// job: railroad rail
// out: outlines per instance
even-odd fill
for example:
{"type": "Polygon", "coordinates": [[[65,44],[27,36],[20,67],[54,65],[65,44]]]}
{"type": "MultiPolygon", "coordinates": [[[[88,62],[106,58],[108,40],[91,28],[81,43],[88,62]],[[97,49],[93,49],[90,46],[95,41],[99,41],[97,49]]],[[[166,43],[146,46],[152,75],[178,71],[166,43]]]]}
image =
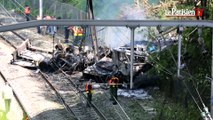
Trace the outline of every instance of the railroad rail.
{"type": "MultiPolygon", "coordinates": [[[[100,117],[101,115],[103,119],[111,119],[109,120],[117,119],[126,120],[130,120],[129,116],[126,113],[120,104],[119,101],[116,101],[118,105],[114,106],[111,102],[107,102],[110,98],[110,94],[105,94],[105,95],[98,99],[92,102],[91,105],[94,109],[99,115],[100,117]],[[106,115],[105,116],[106,112],[112,114],[110,115],[106,115]],[[102,109],[104,107],[107,109],[102,109]],[[116,117],[116,118],[113,117],[117,116],[116,117]],[[97,102],[98,101],[100,102],[97,102]],[[108,111],[105,111],[106,110],[108,111]]],[[[85,94],[83,94],[83,92],[77,87],[78,85],[73,81],[75,80],[71,79],[69,75],[55,64],[56,67],[58,67],[58,69],[69,82],[70,83],[74,86],[86,101],[87,101],[85,94]]]]}
{"type": "Polygon", "coordinates": [[[50,81],[49,79],[48,81],[48,78],[45,73],[44,73],[40,71],[39,72],[42,77],[47,83],[55,93],[57,96],[57,97],[60,101],[67,111],[69,113],[75,115],[73,117],[77,119],[78,119],[75,114],[74,109],[73,111],[65,101],[65,99],[61,96],[59,92],[50,81]]]}
{"type": "MultiPolygon", "coordinates": [[[[72,119],[74,118],[78,119],[76,117],[72,115],[73,113],[73,112],[65,102],[63,98],[61,97],[60,96],[58,91],[52,86],[50,82],[48,83],[47,77],[46,79],[44,75],[45,74],[41,74],[41,75],[48,84],[53,91],[55,91],[56,95],[61,102],[61,103],[65,108],[69,114],[72,119]]],[[[16,50],[20,48],[16,47],[16,45],[15,45],[9,40],[8,39],[8,38],[3,35],[0,35],[0,37],[4,39],[8,44],[9,42],[9,46],[10,44],[15,50],[16,48],[16,50]]],[[[20,42],[25,43],[26,41],[27,40],[16,32],[12,31],[12,32],[15,36],[15,37],[19,38],[20,42]]],[[[2,74],[0,70],[0,74],[4,80],[8,82],[5,78],[3,74],[2,74]]],[[[25,111],[24,107],[22,106],[21,106],[24,111],[25,111]]],[[[21,104],[21,103],[19,100],[18,102],[21,104]]],[[[14,91],[13,91],[14,93],[16,92],[14,91]]],[[[21,48],[20,51],[22,50],[21,48]]],[[[16,96],[17,98],[17,95],[16,96]]]]}
{"type": "MultiPolygon", "coordinates": [[[[77,108],[68,107],[72,105],[73,104],[67,103],[66,104],[66,99],[61,95],[60,94],[60,90],[57,90],[51,82],[52,81],[48,80],[48,75],[40,71],[41,76],[42,76],[51,88],[51,89],[55,91],[55,95],[56,94],[58,98],[66,109],[68,113],[75,115],[71,117],[73,117],[77,119],[84,119],[89,117],[90,119],[97,119],[97,115],[101,119],[103,119],[105,120],[109,118],[105,116],[102,111],[100,111],[96,105],[97,104],[92,103],[91,106],[93,107],[89,109],[90,111],[90,113],[86,113],[86,115],[84,116],[80,115],[84,111],[82,111],[77,108]],[[93,114],[90,114],[92,110],[93,112],[94,110],[93,114]],[[91,118],[92,116],[95,118],[91,118]],[[98,114],[96,115],[94,114],[98,114]]],[[[69,82],[72,86],[76,93],[79,93],[82,98],[83,98],[82,103],[83,105],[85,102],[85,101],[87,102],[86,96],[83,94],[81,90],[76,87],[77,86],[69,77],[63,70],[59,69],[61,72],[69,82]]],[[[122,111],[119,107],[113,107],[116,109],[114,109],[122,120],[125,116],[126,117],[125,115],[120,115],[122,111]]],[[[11,31],[13,34],[20,38],[22,42],[26,40],[26,39],[17,33],[13,31],[11,31]]],[[[3,36],[2,36],[8,43],[16,49],[17,47],[14,45],[3,36]]],[[[44,22],[41,24],[50,24],[43,21],[45,22],[41,21],[44,22]]],[[[81,22],[77,21],[77,23],[82,24],[81,22]]],[[[82,105],[81,107],[85,107],[84,108],[86,107],[82,105]]],[[[0,29],[1,31],[1,26],[0,29]]],[[[129,119],[128,116],[127,118],[129,119]]],[[[55,22],[54,20],[53,22],[55,22]]],[[[51,24],[53,23],[49,23],[51,24]]],[[[98,23],[97,25],[99,25],[98,23]]],[[[3,25],[2,27],[4,27],[3,25]]],[[[88,109],[87,107],[86,109],[88,109]]]]}
{"type": "MultiPolygon", "coordinates": [[[[26,49],[29,45],[26,44],[29,42],[29,39],[25,37],[24,37],[20,34],[21,30],[19,33],[14,31],[9,31],[11,32],[3,33],[1,34],[3,35],[0,35],[1,38],[3,39],[11,46],[17,51],[14,52],[20,52],[26,49]]],[[[71,110],[69,109],[68,105],[64,102],[63,98],[59,97],[58,93],[55,88],[49,84],[48,84],[53,91],[56,91],[55,94],[56,92],[56,94],[60,101],[62,101],[61,103],[65,108],[69,114],[72,119],[76,117],[70,114],[73,114],[71,110]]],[[[21,105],[20,105],[24,112],[25,111],[26,111],[24,107],[23,108],[22,104],[20,100],[18,100],[17,94],[16,96],[15,91],[13,91],[17,100],[21,105]]],[[[35,49],[37,48],[31,48],[30,50],[42,52],[46,52],[47,51],[39,50],[35,49]]],[[[5,78],[1,71],[0,70],[0,74],[6,83],[7,82],[8,82],[5,78]]],[[[1,26],[4,24],[0,23],[1,26]]],[[[44,75],[41,76],[44,78],[44,75]]],[[[45,78],[44,80],[46,80],[45,78]]]]}
{"type": "MultiPolygon", "coordinates": [[[[66,99],[64,99],[58,90],[53,86],[49,80],[48,81],[47,75],[44,74],[46,73],[39,72],[42,77],[50,87],[55,93],[61,103],[65,108],[66,110],[69,114],[73,118],[81,120],[82,119],[88,119],[88,118],[96,120],[97,119],[98,119],[97,115],[93,115],[97,113],[94,110],[98,111],[98,108],[95,108],[93,104],[93,108],[88,108],[87,111],[88,111],[85,116],[82,116],[83,112],[86,112],[81,110],[80,111],[77,107],[75,108],[70,109],[72,108],[68,106],[71,104],[66,103],[66,99]],[[93,114],[88,114],[90,113],[95,113],[93,114]],[[95,112],[92,112],[93,111],[95,112]]],[[[11,32],[4,33],[1,35],[0,36],[2,38],[10,45],[15,49],[19,51],[23,51],[25,49],[27,45],[24,45],[28,42],[26,37],[24,37],[18,33],[14,31],[9,31],[11,32]],[[21,44],[21,45],[17,47],[17,43],[21,44]]],[[[103,119],[104,117],[104,120],[106,119],[103,115],[99,113],[100,119],[103,119]]],[[[2,25],[4,24],[0,23],[1,26],[4,26],[2,25]]],[[[84,98],[86,98],[85,95],[84,98]]],[[[78,90],[77,92],[79,92],[78,90]]]]}
{"type": "MultiPolygon", "coordinates": [[[[92,105],[92,109],[91,107],[86,114],[88,115],[83,116],[81,115],[83,112],[77,108],[72,109],[74,108],[69,107],[69,104],[65,102],[67,101],[61,96],[59,91],[53,86],[49,80],[48,81],[47,75],[46,75],[40,71],[41,72],[39,72],[42,77],[51,88],[55,93],[61,103],[65,108],[71,117],[77,119],[81,120],[82,119],[87,119],[89,117],[91,119],[92,119],[96,120],[98,115],[99,117],[100,115],[100,119],[102,119],[106,120],[106,119],[102,113],[101,114],[97,107],[94,106],[96,105],[92,105]],[[92,115],[90,114],[92,110],[93,112],[94,110],[93,114],[92,115]],[[98,113],[95,116],[94,113],[95,112],[95,114],[98,113]]],[[[20,42],[25,43],[27,39],[18,34],[17,32],[11,31],[15,36],[15,37],[19,38],[20,42]]],[[[3,35],[1,35],[1,39],[2,38],[8,43],[15,49],[17,49],[19,48],[15,46],[17,45],[15,45],[9,40],[8,39],[8,38],[3,35]]],[[[86,97],[82,92],[81,97],[83,94],[83,97],[85,101],[86,97]]],[[[81,93],[78,91],[77,89],[77,93],[81,93]]]]}
{"type": "MultiPolygon", "coordinates": [[[[18,99],[17,95],[13,89],[13,92],[15,96],[23,111],[25,111],[27,113],[26,109],[23,107],[22,102],[18,99]]],[[[8,40],[7,39],[7,38],[2,35],[1,36],[8,44],[9,42],[9,46],[10,44],[13,48],[17,49],[17,48],[13,43],[8,40]]],[[[1,71],[0,70],[0,74],[4,81],[9,83],[6,79],[1,71]]],[[[62,104],[66,109],[68,112],[69,114],[70,110],[66,107],[68,106],[62,102],[62,104]]],[[[16,37],[20,37],[20,35],[16,35],[17,34],[19,33],[13,32],[15,33],[16,37]]],[[[24,38],[21,38],[22,42],[25,42],[24,38]]],[[[54,90],[52,86],[50,86],[53,90],[54,90]]],[[[71,116],[72,118],[74,117],[72,116],[71,116]]]]}
{"type": "MultiPolygon", "coordinates": [[[[56,76],[60,78],[60,82],[64,81],[67,86],[65,87],[71,89],[71,91],[75,92],[76,96],[75,97],[79,94],[79,100],[80,100],[78,104],[76,105],[75,106],[73,105],[76,104],[76,101],[72,102],[69,102],[72,100],[68,100],[73,98],[71,97],[69,97],[67,100],[65,96],[64,98],[63,95],[60,95],[60,88],[55,88],[56,85],[53,85],[50,80],[47,79],[53,77],[53,78],[55,82],[56,79],[52,76],[47,77],[48,75],[40,71],[39,73],[42,75],[45,80],[51,87],[55,92],[60,100],[67,106],[67,109],[73,113],[76,118],[80,120],[87,120],[89,117],[92,120],[102,119],[103,120],[107,120],[107,119],[103,113],[101,112],[100,111],[95,104],[91,103],[90,106],[92,107],[87,107],[85,104],[88,102],[86,97],[73,81],[69,79],[69,75],[68,77],[66,73],[64,75],[64,71],[61,71],[62,75],[58,75],[56,76]],[[62,76],[65,75],[65,77],[62,76]],[[72,106],[70,107],[68,106],[72,106]]],[[[71,96],[73,95],[69,95],[71,96]]]]}

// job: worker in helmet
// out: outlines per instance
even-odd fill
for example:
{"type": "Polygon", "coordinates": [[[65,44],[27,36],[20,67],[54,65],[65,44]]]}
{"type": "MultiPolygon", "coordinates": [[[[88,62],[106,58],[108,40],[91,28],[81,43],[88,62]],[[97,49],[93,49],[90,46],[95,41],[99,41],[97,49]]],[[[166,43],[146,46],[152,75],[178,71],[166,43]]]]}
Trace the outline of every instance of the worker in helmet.
{"type": "Polygon", "coordinates": [[[86,87],[87,99],[87,106],[90,107],[91,106],[92,96],[92,89],[93,91],[92,84],[92,79],[91,79],[86,83],[86,87]]]}
{"type": "Polygon", "coordinates": [[[108,83],[109,83],[110,88],[110,92],[111,98],[109,99],[113,101],[113,105],[116,105],[117,104],[116,100],[117,102],[117,94],[119,81],[118,77],[117,77],[113,75],[109,81],[108,83]]]}
{"type": "Polygon", "coordinates": [[[80,26],[74,26],[72,29],[74,34],[73,33],[74,36],[74,38],[73,45],[80,47],[79,48],[80,51],[81,49],[84,37],[84,31],[82,27],[80,26]]]}

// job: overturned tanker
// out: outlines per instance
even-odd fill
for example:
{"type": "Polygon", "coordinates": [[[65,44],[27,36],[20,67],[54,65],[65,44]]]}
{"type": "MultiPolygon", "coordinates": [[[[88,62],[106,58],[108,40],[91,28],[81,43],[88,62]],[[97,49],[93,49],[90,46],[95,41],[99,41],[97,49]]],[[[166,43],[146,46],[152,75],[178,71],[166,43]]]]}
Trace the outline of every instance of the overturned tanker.
{"type": "Polygon", "coordinates": [[[87,66],[92,64],[94,63],[94,59],[92,59],[89,57],[87,56],[91,53],[87,51],[85,52],[82,51],[80,52],[77,47],[70,45],[64,49],[64,46],[61,44],[57,44],[55,47],[55,51],[52,58],[50,59],[46,59],[39,63],[39,68],[41,71],[48,72],[53,72],[59,70],[57,69],[61,69],[70,73],[71,73],[74,71],[80,71],[84,70],[87,66]]]}

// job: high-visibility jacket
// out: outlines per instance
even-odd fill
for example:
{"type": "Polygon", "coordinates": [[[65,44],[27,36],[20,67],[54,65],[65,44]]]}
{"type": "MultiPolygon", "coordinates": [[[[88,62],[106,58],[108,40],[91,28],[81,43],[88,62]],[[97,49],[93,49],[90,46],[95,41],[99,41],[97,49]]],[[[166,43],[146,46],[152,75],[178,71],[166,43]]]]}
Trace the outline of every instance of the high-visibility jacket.
{"type": "Polygon", "coordinates": [[[78,36],[83,36],[83,29],[82,28],[78,28],[77,33],[78,36]]]}
{"type": "Polygon", "coordinates": [[[26,7],[25,10],[25,14],[30,14],[30,7],[26,7]]]}
{"type": "Polygon", "coordinates": [[[76,26],[72,28],[74,33],[74,36],[83,36],[84,31],[83,30],[81,27],[78,27],[76,26]]]}
{"type": "Polygon", "coordinates": [[[72,27],[72,29],[75,37],[76,35],[77,37],[77,27],[73,26],[75,27],[72,27]]]}
{"type": "Polygon", "coordinates": [[[112,77],[109,81],[109,85],[113,87],[118,87],[119,79],[116,77],[112,77]]]}
{"type": "Polygon", "coordinates": [[[87,82],[86,87],[86,91],[87,93],[92,92],[92,88],[93,90],[91,82],[87,82]]]}

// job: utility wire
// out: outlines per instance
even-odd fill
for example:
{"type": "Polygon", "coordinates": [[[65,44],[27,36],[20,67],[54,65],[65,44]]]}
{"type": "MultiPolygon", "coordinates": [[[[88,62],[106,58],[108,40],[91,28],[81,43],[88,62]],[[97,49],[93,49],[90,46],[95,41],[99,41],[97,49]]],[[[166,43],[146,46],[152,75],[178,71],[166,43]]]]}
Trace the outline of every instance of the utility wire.
{"type": "Polygon", "coordinates": [[[15,18],[10,14],[8,10],[6,10],[4,6],[0,3],[0,5],[4,12],[7,13],[8,16],[15,22],[17,22],[15,18]]]}
{"type": "MultiPolygon", "coordinates": [[[[173,60],[177,67],[177,62],[176,61],[173,54],[172,53],[170,48],[168,49],[171,56],[173,60]]],[[[162,34],[162,33],[159,34],[162,36],[164,43],[165,45],[166,43],[165,42],[165,38],[162,34]]]]}
{"type": "MultiPolygon", "coordinates": [[[[195,85],[195,83],[194,79],[196,79],[194,76],[193,77],[189,71],[189,69],[187,65],[186,66],[188,74],[192,79],[193,83],[193,85],[196,91],[201,102],[204,108],[205,107],[206,107],[204,103],[198,90],[195,85]]],[[[198,28],[197,26],[193,31],[188,34],[187,35],[186,37],[190,37],[188,36],[190,35],[195,32],[198,28]]]]}
{"type": "MultiPolygon", "coordinates": [[[[17,4],[24,10],[25,8],[16,0],[12,0],[12,1],[16,2],[12,4],[18,3],[17,4]]],[[[30,16],[33,18],[37,18],[31,13],[30,16]]],[[[19,9],[24,16],[25,14],[19,7],[19,9]]],[[[17,6],[17,5],[16,4],[16,6],[17,6]]]]}
{"type": "MultiPolygon", "coordinates": [[[[187,89],[187,90],[195,103],[200,111],[202,114],[203,112],[201,108],[200,108],[196,100],[189,89],[185,82],[186,81],[183,81],[184,85],[187,89]]],[[[195,88],[195,89],[198,95],[203,107],[204,107],[204,112],[208,112],[209,111],[205,111],[206,106],[205,105],[196,87],[195,88]]],[[[171,74],[170,73],[173,73],[168,70],[169,69],[165,69],[165,70],[162,71],[166,73],[168,74],[168,72],[166,72],[164,71],[169,71],[169,76],[170,75],[173,75],[171,74]]],[[[197,28],[196,28],[189,34],[187,35],[189,35],[193,33],[197,28]]],[[[212,120],[211,116],[207,116],[211,118],[208,118],[212,120]]],[[[155,64],[159,64],[161,66],[163,66],[158,63],[155,64]]],[[[153,58],[154,62],[157,62],[154,60],[153,58]]],[[[194,84],[192,85],[196,86],[194,84]]],[[[204,116],[203,116],[201,117],[206,117],[204,116]]],[[[191,76],[193,77],[192,74],[191,76]]],[[[194,81],[192,82],[194,83],[194,81]]]]}
{"type": "MultiPolygon", "coordinates": [[[[201,108],[199,107],[198,103],[195,98],[192,94],[185,82],[183,80],[184,85],[187,89],[187,90],[195,103],[197,106],[200,112],[202,112],[201,108]]],[[[173,73],[169,70],[165,68],[162,68],[166,70],[160,70],[162,71],[169,75],[171,75],[171,76],[175,74],[171,74],[173,73]],[[167,71],[169,72],[164,72],[167,71]]],[[[161,67],[162,65],[160,63],[156,62],[156,64],[160,65],[161,67]]],[[[153,67],[158,68],[156,66],[153,67]]],[[[180,79],[179,78],[179,80],[180,80],[180,79]]]]}

